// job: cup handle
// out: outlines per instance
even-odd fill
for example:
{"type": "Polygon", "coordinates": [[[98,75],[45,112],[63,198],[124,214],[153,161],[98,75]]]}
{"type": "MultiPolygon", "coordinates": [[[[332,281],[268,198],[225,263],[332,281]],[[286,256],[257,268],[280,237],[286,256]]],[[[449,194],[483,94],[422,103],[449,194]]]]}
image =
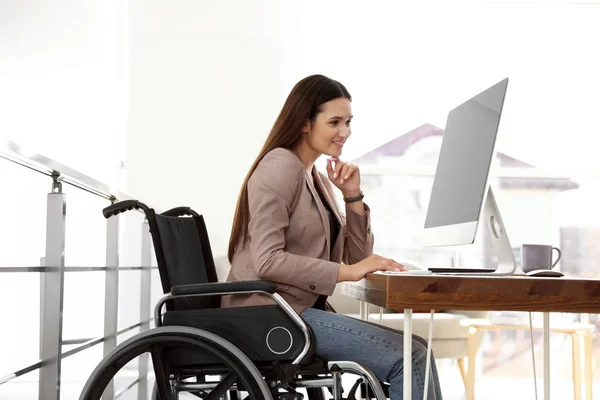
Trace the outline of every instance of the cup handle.
{"type": "Polygon", "coordinates": [[[557,251],[558,253],[558,258],[554,262],[551,267],[551,269],[554,268],[561,258],[562,254],[561,250],[559,248],[555,247],[552,248],[552,249],[557,251]]]}

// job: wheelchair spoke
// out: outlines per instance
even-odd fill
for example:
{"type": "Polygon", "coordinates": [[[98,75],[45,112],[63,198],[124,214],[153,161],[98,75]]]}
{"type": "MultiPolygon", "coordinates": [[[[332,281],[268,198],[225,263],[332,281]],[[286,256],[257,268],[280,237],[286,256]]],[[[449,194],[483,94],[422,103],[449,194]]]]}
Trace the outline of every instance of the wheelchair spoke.
{"type": "Polygon", "coordinates": [[[221,397],[235,382],[237,378],[237,375],[233,373],[230,373],[215,387],[205,399],[206,400],[219,400],[221,397]]]}

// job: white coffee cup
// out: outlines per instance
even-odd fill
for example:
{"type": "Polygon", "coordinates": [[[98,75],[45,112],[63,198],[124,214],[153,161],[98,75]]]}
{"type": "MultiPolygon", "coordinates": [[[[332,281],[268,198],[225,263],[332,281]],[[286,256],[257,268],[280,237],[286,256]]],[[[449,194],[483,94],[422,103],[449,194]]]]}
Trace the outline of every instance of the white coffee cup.
{"type": "Polygon", "coordinates": [[[553,269],[561,258],[562,254],[560,249],[551,245],[535,244],[523,244],[521,247],[521,269],[526,273],[535,270],[545,269],[549,270],[553,269]],[[552,250],[557,250],[558,255],[555,261],[553,262],[552,250]]]}

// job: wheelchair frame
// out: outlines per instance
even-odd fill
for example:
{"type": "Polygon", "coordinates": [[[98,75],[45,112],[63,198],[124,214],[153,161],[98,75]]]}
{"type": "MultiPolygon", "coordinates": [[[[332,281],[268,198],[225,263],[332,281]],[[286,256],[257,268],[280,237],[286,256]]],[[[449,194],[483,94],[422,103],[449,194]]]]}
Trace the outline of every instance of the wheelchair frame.
{"type": "MultiPolygon", "coordinates": [[[[330,388],[334,400],[343,400],[341,373],[346,372],[360,376],[352,392],[357,388],[360,383],[368,384],[377,400],[385,400],[386,396],[377,378],[370,370],[356,362],[346,361],[327,361],[325,369],[322,362],[315,368],[311,369],[309,356],[313,342],[310,328],[285,300],[276,291],[277,285],[268,281],[249,281],[245,282],[211,282],[175,285],[157,303],[154,309],[155,328],[140,333],[118,345],[102,359],[87,381],[80,396],[80,400],[98,400],[112,378],[131,360],[147,352],[151,353],[156,381],[153,399],[170,400],[178,398],[180,392],[189,392],[201,398],[212,400],[225,396],[236,400],[240,390],[248,393],[249,398],[254,400],[261,399],[301,400],[304,396],[295,390],[302,387],[308,390],[309,399],[324,400],[322,388],[330,388]],[[253,293],[269,296],[300,330],[304,339],[304,346],[292,362],[280,365],[273,361],[273,371],[261,370],[238,346],[208,330],[197,327],[178,325],[164,326],[163,308],[177,299],[184,299],[253,293]],[[218,357],[223,365],[206,367],[202,365],[172,368],[164,363],[164,351],[173,348],[203,349],[218,357]],[[205,377],[219,374],[223,379],[218,382],[206,382],[205,377]],[[186,382],[185,380],[196,376],[197,382],[186,382]],[[288,392],[279,393],[280,389],[288,392]]],[[[134,209],[144,211],[148,219],[154,215],[153,209],[136,200],[126,200],[104,208],[103,213],[106,218],[134,209]]],[[[159,214],[166,217],[201,216],[188,207],[178,207],[159,214]]],[[[354,399],[353,392],[350,399],[354,399]]]]}

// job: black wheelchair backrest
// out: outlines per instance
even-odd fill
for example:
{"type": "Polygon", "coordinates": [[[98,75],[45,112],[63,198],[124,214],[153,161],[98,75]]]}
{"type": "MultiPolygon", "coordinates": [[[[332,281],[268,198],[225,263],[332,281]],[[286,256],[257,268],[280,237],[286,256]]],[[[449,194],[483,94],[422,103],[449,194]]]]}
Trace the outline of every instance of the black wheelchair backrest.
{"type": "MultiPolygon", "coordinates": [[[[164,294],[170,292],[172,286],[189,284],[218,282],[216,270],[205,223],[203,217],[194,213],[190,216],[175,216],[169,212],[157,215],[153,209],[145,210],[152,237],[164,294]]],[[[196,298],[180,299],[174,301],[174,309],[215,308],[220,306],[220,299],[216,297],[194,297],[196,298]]]]}

